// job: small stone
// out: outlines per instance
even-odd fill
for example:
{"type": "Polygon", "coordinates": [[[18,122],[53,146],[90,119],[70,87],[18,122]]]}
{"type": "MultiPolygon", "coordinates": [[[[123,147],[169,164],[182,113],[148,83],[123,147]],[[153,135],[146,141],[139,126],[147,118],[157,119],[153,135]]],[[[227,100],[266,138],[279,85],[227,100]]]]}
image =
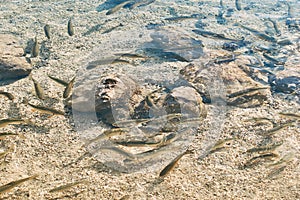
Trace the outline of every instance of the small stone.
{"type": "Polygon", "coordinates": [[[0,34],[0,50],[1,48],[0,55],[0,81],[3,82],[10,80],[18,80],[25,77],[30,73],[32,69],[31,65],[27,62],[25,57],[22,55],[24,55],[24,51],[22,47],[21,48],[17,40],[14,36],[6,34],[0,34]]]}

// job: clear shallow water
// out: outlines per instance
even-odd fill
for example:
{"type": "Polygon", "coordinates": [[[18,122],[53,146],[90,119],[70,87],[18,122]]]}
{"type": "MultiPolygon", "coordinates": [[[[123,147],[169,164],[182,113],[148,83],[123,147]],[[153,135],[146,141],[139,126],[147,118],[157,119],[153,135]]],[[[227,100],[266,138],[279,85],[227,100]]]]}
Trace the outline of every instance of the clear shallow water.
{"type": "MultiPolygon", "coordinates": [[[[279,72],[291,70],[291,72],[284,73],[288,76],[294,75],[297,70],[286,68],[283,64],[273,63],[272,59],[265,56],[265,50],[273,58],[285,62],[291,58],[289,65],[298,65],[297,57],[294,50],[299,42],[299,34],[298,19],[289,6],[283,2],[249,2],[245,4],[241,2],[241,8],[239,12],[234,4],[225,4],[221,5],[210,2],[193,3],[198,7],[193,7],[187,2],[175,2],[173,7],[163,0],[149,5],[149,11],[154,7],[160,15],[154,19],[161,22],[154,23],[153,19],[143,21],[144,26],[139,26],[138,30],[128,29],[124,32],[109,33],[112,39],[98,48],[94,49],[88,60],[104,60],[119,52],[128,53],[137,53],[148,57],[155,58],[154,61],[138,62],[135,67],[123,65],[115,68],[111,67],[101,66],[98,71],[91,74],[119,73],[126,74],[133,78],[141,85],[148,83],[162,85],[171,88],[177,87],[173,85],[180,79],[176,70],[172,70],[164,63],[173,63],[180,68],[182,62],[202,63],[207,57],[207,52],[211,50],[227,50],[229,55],[235,52],[241,52],[253,57],[256,62],[252,65],[275,74],[279,72]],[[286,39],[291,43],[282,45],[277,43],[286,39]],[[160,11],[164,8],[168,11],[165,16],[160,11]],[[171,55],[170,51],[178,56],[171,55]],[[264,66],[259,66],[260,61],[264,66]],[[259,48],[263,49],[260,53],[259,48]],[[182,9],[182,7],[191,9],[182,9]]],[[[109,157],[110,153],[95,153],[100,161],[107,160],[108,165],[125,171],[138,170],[144,167],[159,168],[167,164],[176,154],[169,154],[170,151],[181,153],[187,148],[186,144],[178,143],[182,148],[177,150],[176,145],[172,147],[166,153],[162,153],[163,159],[159,156],[139,162],[119,163],[122,159],[117,156],[109,157]]],[[[215,122],[223,121],[225,109],[213,110],[215,122]]],[[[107,2],[97,7],[97,12],[104,12],[116,6],[107,2]]],[[[217,123],[211,126],[210,135],[218,136],[217,130],[221,129],[222,123],[217,123]]],[[[95,128],[83,133],[85,139],[95,137],[95,128]]],[[[192,141],[193,137],[181,138],[187,144],[192,141]]],[[[98,146],[90,146],[91,151],[102,148],[98,146]]],[[[93,76],[89,73],[83,80],[93,76]]],[[[184,134],[194,135],[189,130],[184,134]]],[[[263,83],[268,85],[267,78],[263,83]]],[[[211,80],[219,78],[211,76],[211,80]]],[[[210,93],[216,88],[210,88],[210,93]]],[[[102,146],[108,145],[105,141],[102,146]]],[[[139,9],[147,9],[146,6],[139,9]]],[[[208,140],[213,140],[210,136],[208,140]]],[[[126,118],[123,120],[131,120],[126,118]]]]}
{"type": "MultiPolygon", "coordinates": [[[[255,66],[279,76],[299,76],[299,1],[244,1],[240,1],[241,7],[239,11],[234,1],[207,1],[155,1],[149,4],[131,8],[132,3],[123,7],[111,14],[107,15],[108,11],[124,1],[104,1],[100,3],[96,1],[57,1],[53,2],[43,1],[3,1],[0,8],[1,16],[0,32],[13,34],[19,38],[25,47],[31,38],[38,35],[43,45],[41,61],[37,61],[36,69],[46,66],[50,68],[56,65],[53,60],[58,61],[61,73],[69,75],[78,69],[77,76],[81,76],[82,69],[85,74],[88,63],[109,58],[116,59],[115,54],[122,53],[136,53],[156,59],[147,62],[137,61],[135,68],[125,65],[109,66],[93,71],[92,75],[88,72],[84,79],[92,78],[96,80],[104,73],[119,73],[128,74],[134,77],[136,81],[142,84],[149,81],[153,84],[162,85],[172,88],[178,79],[178,70],[187,64],[187,62],[202,63],[204,59],[209,59],[209,50],[225,51],[229,54],[237,52],[253,56],[255,66]],[[53,35],[51,42],[46,42],[43,31],[44,24],[50,24],[53,35]],[[68,19],[72,18],[76,33],[71,39],[67,34],[66,26],[68,19]],[[266,57],[264,53],[275,59],[279,59],[279,64],[266,57]],[[277,43],[285,40],[290,41],[282,45],[277,43]],[[52,51],[48,55],[46,51],[52,51]]],[[[163,165],[180,153],[185,150],[186,146],[174,154],[167,154],[163,165]]],[[[95,113],[87,121],[95,122],[95,113]]],[[[91,137],[95,137],[95,131],[90,131],[91,137]]],[[[88,134],[84,132],[84,137],[91,139],[88,134]]],[[[58,68],[48,70],[57,73],[58,68]]],[[[79,114],[78,121],[83,120],[79,114]]],[[[193,141],[189,137],[186,142],[193,141]]],[[[93,87],[88,84],[86,88],[93,87]]],[[[107,160],[110,155],[105,155],[107,160]]],[[[131,164],[124,168],[130,168],[131,164]]],[[[102,160],[101,156],[97,159],[102,160]]]]}

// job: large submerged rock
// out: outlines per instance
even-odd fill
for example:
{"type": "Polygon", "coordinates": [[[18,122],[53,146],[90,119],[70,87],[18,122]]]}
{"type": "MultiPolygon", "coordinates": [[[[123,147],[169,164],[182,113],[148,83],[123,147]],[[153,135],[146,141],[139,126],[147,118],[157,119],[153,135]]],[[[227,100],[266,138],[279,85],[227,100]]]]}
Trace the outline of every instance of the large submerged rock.
{"type": "Polygon", "coordinates": [[[25,57],[23,56],[24,52],[23,48],[19,45],[18,41],[14,36],[6,34],[0,34],[0,50],[1,48],[0,55],[0,82],[4,82],[12,80],[17,80],[27,76],[31,71],[32,69],[31,65],[27,62],[25,57]]]}
{"type": "Polygon", "coordinates": [[[130,104],[130,101],[134,92],[137,88],[135,82],[129,77],[121,75],[111,75],[104,77],[98,82],[96,86],[95,101],[95,109],[98,119],[106,123],[111,124],[115,123],[115,120],[122,120],[130,118],[130,114],[133,110],[130,104]]]}
{"type": "MultiPolygon", "coordinates": [[[[207,53],[209,56],[209,60],[201,63],[190,63],[180,70],[180,73],[183,79],[187,80],[201,95],[205,102],[210,103],[222,99],[229,105],[243,107],[254,107],[262,105],[270,96],[271,92],[268,86],[254,80],[251,76],[255,76],[259,80],[261,75],[259,71],[253,75],[254,72],[250,71],[247,65],[251,64],[251,60],[249,56],[245,55],[232,56],[224,55],[224,51],[212,51],[207,53]],[[228,96],[239,91],[245,91],[244,94],[238,95],[234,98],[228,96]],[[253,88],[260,88],[256,90],[253,88]]],[[[267,77],[263,77],[266,78],[266,84],[267,82],[267,77]]]]}

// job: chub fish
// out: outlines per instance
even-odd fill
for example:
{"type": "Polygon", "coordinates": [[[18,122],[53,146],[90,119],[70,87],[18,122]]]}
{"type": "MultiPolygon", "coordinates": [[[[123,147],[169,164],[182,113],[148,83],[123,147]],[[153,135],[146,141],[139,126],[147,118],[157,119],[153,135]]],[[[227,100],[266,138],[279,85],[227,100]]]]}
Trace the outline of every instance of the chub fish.
{"type": "Polygon", "coordinates": [[[62,111],[61,111],[51,108],[40,106],[35,105],[28,102],[28,100],[24,100],[24,103],[28,105],[34,109],[42,113],[43,113],[51,115],[63,115],[66,114],[62,111]]]}
{"type": "Polygon", "coordinates": [[[69,19],[67,28],[69,36],[73,36],[74,34],[74,29],[73,24],[71,19],[69,19]]]}
{"type": "Polygon", "coordinates": [[[67,86],[69,84],[67,82],[62,80],[49,75],[48,76],[49,78],[60,84],[64,86],[67,86]]]}
{"type": "Polygon", "coordinates": [[[267,35],[254,29],[247,27],[241,24],[237,24],[244,29],[245,29],[249,31],[259,38],[264,40],[267,41],[275,43],[276,41],[276,39],[274,37],[270,36],[267,35]]]}
{"type": "Polygon", "coordinates": [[[45,96],[44,91],[39,82],[38,82],[30,76],[31,80],[33,81],[36,94],[39,99],[44,100],[45,98],[45,96]]]}
{"type": "Polygon", "coordinates": [[[0,95],[2,95],[6,97],[10,100],[14,100],[14,96],[10,93],[6,92],[0,90],[0,95]]]}
{"type": "Polygon", "coordinates": [[[173,168],[174,170],[174,168],[178,162],[183,156],[187,154],[191,154],[193,152],[190,150],[186,150],[186,151],[182,153],[175,158],[160,172],[159,176],[162,177],[166,176],[173,168]]]}
{"type": "Polygon", "coordinates": [[[237,10],[239,11],[243,8],[241,8],[241,4],[240,0],[235,0],[235,5],[237,10]]]}
{"type": "Polygon", "coordinates": [[[20,124],[26,123],[26,120],[20,119],[1,119],[0,122],[0,128],[7,126],[7,125],[20,124]]]}
{"type": "Polygon", "coordinates": [[[195,33],[204,37],[206,37],[218,39],[233,41],[240,41],[238,40],[225,37],[225,35],[223,34],[216,33],[208,31],[197,29],[193,29],[195,30],[191,30],[195,33]]]}
{"type": "Polygon", "coordinates": [[[67,85],[65,89],[63,94],[63,98],[68,98],[70,96],[72,89],[74,85],[75,77],[71,79],[71,80],[67,85]]]}
{"type": "Polygon", "coordinates": [[[235,92],[228,95],[227,96],[228,98],[232,98],[240,96],[254,91],[265,89],[269,89],[269,87],[254,87],[252,88],[247,88],[247,89],[235,92]]]}
{"type": "Polygon", "coordinates": [[[39,175],[35,175],[25,178],[10,182],[2,186],[0,186],[0,194],[4,194],[3,193],[8,191],[24,182],[35,178],[39,175]]]}
{"type": "Polygon", "coordinates": [[[121,8],[126,5],[131,1],[126,1],[124,2],[123,2],[119,4],[118,4],[109,10],[106,14],[107,15],[113,14],[114,13],[121,9],[121,8]]]}
{"type": "Polygon", "coordinates": [[[251,153],[265,151],[270,151],[275,149],[283,144],[282,140],[281,142],[278,142],[271,145],[262,146],[249,149],[245,152],[247,152],[251,153]]]}
{"type": "Polygon", "coordinates": [[[44,27],[44,31],[47,38],[50,39],[50,27],[47,23],[44,27]]]}
{"type": "Polygon", "coordinates": [[[14,136],[19,134],[13,133],[0,133],[0,140],[6,137],[7,136],[14,136]]]}
{"type": "Polygon", "coordinates": [[[81,180],[79,181],[75,181],[77,182],[70,183],[54,188],[49,191],[50,193],[57,192],[68,189],[79,184],[85,183],[87,181],[85,180],[81,180]]]}

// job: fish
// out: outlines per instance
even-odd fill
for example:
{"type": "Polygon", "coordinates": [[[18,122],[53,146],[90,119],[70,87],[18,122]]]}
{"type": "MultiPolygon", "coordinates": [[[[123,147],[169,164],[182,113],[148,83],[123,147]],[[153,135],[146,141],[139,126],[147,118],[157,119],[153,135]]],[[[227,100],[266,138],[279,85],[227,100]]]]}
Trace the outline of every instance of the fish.
{"type": "Polygon", "coordinates": [[[129,61],[121,59],[116,59],[114,60],[113,60],[111,64],[116,64],[120,63],[122,64],[126,64],[135,65],[129,61]]]}
{"type": "Polygon", "coordinates": [[[38,56],[39,54],[39,46],[38,42],[37,37],[35,37],[34,42],[31,53],[31,57],[34,58],[38,56]]]}
{"type": "Polygon", "coordinates": [[[287,122],[287,123],[276,126],[273,128],[269,129],[262,133],[262,135],[269,136],[273,135],[277,132],[284,128],[291,126],[292,126],[295,121],[289,121],[291,122],[287,122]]]}
{"type": "Polygon", "coordinates": [[[42,113],[52,115],[64,115],[66,114],[62,111],[51,108],[40,106],[39,106],[29,103],[27,99],[24,99],[23,103],[30,106],[31,107],[36,110],[42,113]]]}
{"type": "Polygon", "coordinates": [[[63,93],[63,98],[68,98],[70,96],[72,89],[74,85],[75,77],[71,79],[71,80],[67,85],[63,93]]]}
{"type": "Polygon", "coordinates": [[[0,95],[2,95],[6,97],[10,100],[14,100],[14,97],[11,93],[2,91],[1,89],[0,91],[0,95]]]}
{"type": "Polygon", "coordinates": [[[259,38],[266,41],[276,43],[277,41],[274,37],[270,36],[256,30],[249,27],[247,27],[241,24],[237,24],[244,29],[248,30],[250,32],[259,38]]]}
{"type": "Polygon", "coordinates": [[[279,40],[278,39],[277,44],[281,46],[292,45],[293,43],[291,40],[287,39],[282,39],[284,40],[279,40]]]}
{"type": "Polygon", "coordinates": [[[288,165],[283,165],[283,166],[273,169],[267,176],[266,178],[271,179],[276,176],[280,174],[280,173],[284,171],[284,170],[287,166],[288,165]]]}
{"type": "Polygon", "coordinates": [[[123,2],[119,4],[118,4],[109,10],[106,14],[107,15],[113,14],[114,13],[121,9],[122,7],[126,5],[130,2],[132,2],[130,0],[128,1],[123,2]]]}
{"type": "Polygon", "coordinates": [[[281,34],[281,31],[279,30],[278,25],[276,21],[271,19],[272,18],[268,18],[268,19],[272,24],[275,31],[278,36],[282,35],[281,34]]]}
{"type": "Polygon", "coordinates": [[[247,168],[251,168],[263,162],[263,161],[270,160],[271,160],[278,157],[278,154],[271,152],[267,152],[267,153],[257,156],[254,157],[249,160],[245,163],[243,167],[244,169],[247,168]]]}
{"type": "Polygon", "coordinates": [[[26,120],[20,119],[15,119],[11,118],[13,119],[1,119],[0,122],[0,128],[4,127],[8,125],[18,124],[22,124],[26,123],[26,120]]]}
{"type": "Polygon", "coordinates": [[[225,146],[227,143],[232,141],[236,139],[234,138],[225,138],[227,139],[220,140],[213,145],[215,146],[213,146],[209,149],[209,153],[213,153],[222,149],[226,147],[225,146]]]}
{"type": "Polygon", "coordinates": [[[218,7],[223,8],[224,8],[223,0],[220,0],[219,4],[220,6],[218,7]]]}
{"type": "Polygon", "coordinates": [[[67,82],[62,80],[49,75],[48,76],[49,78],[60,84],[61,84],[61,85],[66,87],[68,84],[67,82]]]}
{"type": "Polygon", "coordinates": [[[48,191],[51,193],[56,192],[57,192],[68,189],[72,187],[80,184],[88,182],[85,180],[80,180],[72,183],[70,183],[63,185],[60,186],[52,189],[48,191]]]}
{"type": "Polygon", "coordinates": [[[191,30],[195,33],[204,37],[214,38],[215,39],[219,39],[233,41],[239,42],[240,40],[233,39],[225,37],[225,35],[223,34],[216,33],[208,31],[197,29],[195,29],[191,30]]]}
{"type": "MultiPolygon", "coordinates": [[[[242,105],[250,102],[254,100],[260,101],[258,102],[259,104],[257,105],[261,105],[266,99],[267,101],[267,97],[264,95],[260,93],[253,93],[255,94],[244,95],[240,97],[239,97],[234,100],[230,102],[231,101],[227,101],[227,105],[234,106],[236,106],[245,107],[242,105]]],[[[248,105],[248,107],[254,106],[254,108],[256,104],[252,105],[248,105]]],[[[247,108],[247,105],[246,106],[247,108]]]]}
{"type": "Polygon", "coordinates": [[[269,55],[265,53],[263,53],[263,56],[268,60],[274,63],[275,64],[279,65],[283,65],[286,63],[284,62],[272,57],[269,55]]]}
{"type": "MultiPolygon", "coordinates": [[[[140,161],[152,159],[153,158],[159,156],[164,153],[170,152],[170,150],[169,146],[165,145],[160,145],[157,147],[140,153],[134,154],[134,159],[126,159],[125,162],[130,162],[136,160],[140,161]]],[[[175,148],[177,149],[171,149],[174,150],[179,150],[179,148],[175,148]]]]}
{"type": "Polygon", "coordinates": [[[160,142],[162,141],[114,141],[114,143],[119,145],[131,147],[139,147],[144,146],[142,147],[149,146],[157,146],[162,143],[160,142]]]}
{"type": "Polygon", "coordinates": [[[136,59],[141,58],[142,59],[147,58],[145,56],[137,54],[131,53],[116,53],[118,54],[114,54],[117,56],[131,58],[136,59]]]}
{"type": "Polygon", "coordinates": [[[74,34],[74,29],[73,24],[71,18],[70,18],[68,22],[67,28],[69,36],[73,36],[74,34]]]}
{"type": "Polygon", "coordinates": [[[253,88],[249,88],[235,92],[228,95],[226,96],[229,98],[234,98],[248,93],[259,90],[268,89],[270,88],[268,87],[251,87],[253,88]]]}
{"type": "Polygon", "coordinates": [[[39,99],[44,100],[46,98],[44,92],[44,91],[39,82],[38,82],[30,76],[30,79],[33,81],[36,94],[39,99]]]}
{"type": "Polygon", "coordinates": [[[102,151],[100,150],[108,150],[113,151],[123,156],[132,160],[135,160],[136,159],[135,155],[120,148],[116,147],[102,147],[98,150],[102,151]]]}
{"type": "Polygon", "coordinates": [[[125,133],[128,133],[129,131],[129,129],[127,128],[111,128],[113,129],[106,130],[101,134],[93,139],[89,140],[87,144],[88,145],[96,141],[98,141],[108,137],[111,137],[117,135],[121,135],[125,133]]]}
{"type": "Polygon", "coordinates": [[[182,16],[178,16],[167,18],[165,18],[165,20],[170,21],[177,21],[175,22],[187,19],[194,19],[200,16],[196,14],[192,14],[194,15],[182,16]]]}
{"type": "Polygon", "coordinates": [[[39,175],[35,175],[25,178],[10,182],[4,185],[0,186],[0,194],[2,194],[9,191],[10,190],[15,187],[21,184],[26,181],[33,179],[34,179],[39,175]]]}
{"type": "Polygon", "coordinates": [[[235,5],[237,10],[239,11],[243,8],[241,8],[241,4],[240,0],[235,0],[235,5]]]}
{"type": "Polygon", "coordinates": [[[272,152],[266,152],[266,153],[253,157],[253,159],[262,159],[271,160],[280,156],[276,153],[272,152]]]}
{"type": "Polygon", "coordinates": [[[292,113],[280,112],[279,115],[289,117],[296,118],[300,119],[300,114],[294,113],[292,113]]]}
{"type": "Polygon", "coordinates": [[[170,173],[171,170],[174,169],[174,168],[178,162],[183,156],[187,154],[190,154],[194,151],[188,150],[186,150],[186,151],[182,153],[176,157],[165,167],[164,167],[162,171],[160,172],[159,177],[163,177],[167,175],[169,173],[170,173]]]}
{"type": "Polygon", "coordinates": [[[19,134],[13,133],[8,132],[6,133],[0,133],[0,140],[8,136],[14,136],[19,134]]]}
{"type": "Polygon", "coordinates": [[[265,151],[270,151],[275,149],[283,144],[283,141],[282,141],[275,143],[271,145],[269,145],[257,147],[252,148],[247,150],[246,152],[251,153],[265,151]]]}
{"type": "Polygon", "coordinates": [[[44,27],[44,31],[47,38],[50,39],[50,27],[47,23],[44,27]]]}

